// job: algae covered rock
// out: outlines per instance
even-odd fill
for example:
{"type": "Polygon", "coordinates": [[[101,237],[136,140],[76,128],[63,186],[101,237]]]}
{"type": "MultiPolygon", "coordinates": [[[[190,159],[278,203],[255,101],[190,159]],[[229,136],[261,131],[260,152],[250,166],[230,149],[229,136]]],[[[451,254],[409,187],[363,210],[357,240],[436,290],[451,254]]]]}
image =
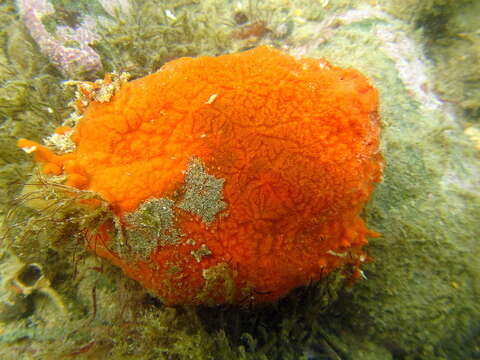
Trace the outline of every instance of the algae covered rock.
{"type": "Polygon", "coordinates": [[[479,325],[480,308],[475,299],[478,298],[479,252],[477,217],[480,209],[478,151],[464,134],[462,123],[451,104],[443,102],[435,93],[431,73],[439,74],[438,70],[424,54],[422,46],[409,31],[410,24],[399,21],[374,9],[367,11],[352,10],[339,16],[344,23],[329,40],[315,49],[319,55],[334,59],[343,66],[350,65],[360,69],[373,78],[381,93],[381,117],[384,122],[383,141],[386,164],[383,183],[379,186],[366,212],[367,219],[374,229],[382,233],[382,238],[371,240],[370,254],[376,259],[365,272],[367,280],[358,284],[347,297],[342,298],[335,312],[342,320],[335,319],[331,326],[340,333],[346,325],[357,337],[353,341],[350,334],[344,338],[348,344],[346,352],[356,358],[384,358],[380,351],[362,355],[356,341],[367,338],[390,351],[393,357],[414,356],[421,358],[434,358],[442,356],[457,358],[474,356],[475,330],[479,325]]]}
{"type": "MultiPolygon", "coordinates": [[[[13,1],[0,5],[2,21],[10,25],[1,28],[0,74],[1,156],[2,215],[8,215],[2,245],[26,264],[40,264],[43,274],[68,311],[61,319],[55,304],[41,292],[35,291],[14,303],[15,317],[1,317],[0,352],[4,359],[18,358],[20,350],[27,359],[73,357],[88,358],[235,359],[458,359],[478,357],[480,316],[479,296],[480,258],[478,216],[480,212],[480,166],[475,134],[478,129],[478,60],[475,20],[479,2],[367,0],[275,1],[256,2],[250,1],[114,1],[111,9],[100,1],[90,9],[52,0],[57,16],[44,26],[56,26],[87,10],[97,22],[98,42],[92,45],[106,70],[130,70],[137,77],[154,71],[166,61],[182,55],[218,55],[268,43],[296,56],[323,57],[336,66],[358,69],[372,80],[380,95],[380,115],[383,125],[381,146],[385,161],[384,178],[362,215],[370,228],[383,235],[370,241],[367,251],[374,261],[364,267],[364,279],[345,289],[343,276],[338,273],[316,286],[301,288],[272,306],[226,306],[218,308],[167,307],[113,268],[96,260],[84,250],[78,228],[96,219],[70,207],[49,220],[35,209],[21,208],[22,190],[34,166],[14,145],[20,136],[40,141],[68,116],[68,98],[60,83],[67,79],[49,62],[16,15],[16,7],[13,1]],[[32,54],[33,63],[17,55],[25,50],[32,54]],[[455,59],[468,66],[455,66],[455,59]],[[21,217],[10,221],[15,214],[21,217]]],[[[72,198],[60,188],[51,188],[48,196],[68,205],[72,198]]],[[[98,216],[108,216],[108,207],[100,208],[98,216]]],[[[9,255],[2,258],[2,265],[11,262],[9,255]]]]}

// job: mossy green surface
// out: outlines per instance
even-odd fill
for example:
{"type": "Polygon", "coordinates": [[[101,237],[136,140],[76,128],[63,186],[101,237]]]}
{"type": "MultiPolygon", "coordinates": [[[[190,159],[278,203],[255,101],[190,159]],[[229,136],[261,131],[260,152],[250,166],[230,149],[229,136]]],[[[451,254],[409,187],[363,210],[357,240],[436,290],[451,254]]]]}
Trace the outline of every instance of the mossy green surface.
{"type": "Polygon", "coordinates": [[[37,50],[35,45],[21,22],[16,19],[15,7],[9,1],[0,5],[0,20],[2,25],[0,29],[0,174],[0,214],[4,214],[5,206],[22,187],[28,178],[32,168],[32,164],[28,156],[19,152],[16,147],[16,142],[19,137],[27,137],[40,140],[51,132],[69,112],[66,108],[68,96],[61,87],[59,74],[37,50]]]}
{"type": "Polygon", "coordinates": [[[208,2],[203,2],[192,0],[179,0],[162,2],[134,0],[131,4],[131,11],[117,18],[107,17],[99,22],[98,32],[102,39],[95,47],[101,56],[106,71],[128,71],[135,77],[143,76],[156,71],[167,61],[182,56],[197,56],[198,54],[217,55],[228,50],[231,40],[222,29],[222,19],[216,12],[216,7],[208,6],[208,2]]]}
{"type": "Polygon", "coordinates": [[[444,107],[433,110],[427,109],[402,82],[388,52],[382,51],[383,44],[376,37],[375,25],[382,24],[382,20],[373,18],[341,28],[328,42],[319,47],[316,54],[332,60],[335,65],[355,67],[368,75],[379,89],[381,96],[381,117],[384,123],[383,144],[386,163],[383,183],[378,186],[371,202],[365,211],[369,225],[383,234],[381,238],[371,240],[369,251],[376,261],[364,269],[368,280],[360,283],[350,295],[341,300],[343,306],[340,323],[337,318],[332,326],[339,332],[346,326],[362,340],[356,338],[349,345],[348,354],[356,359],[384,359],[383,355],[360,355],[357,346],[368,339],[388,349],[394,357],[416,356],[424,359],[449,358],[470,358],[474,350],[466,345],[474,339],[480,316],[480,307],[476,300],[480,294],[478,285],[480,245],[478,241],[480,233],[476,220],[480,211],[478,152],[464,135],[462,127],[444,107]]]}
{"type": "MultiPolygon", "coordinates": [[[[473,359],[480,344],[476,330],[480,325],[479,287],[480,267],[480,230],[477,225],[480,208],[478,151],[463,133],[463,123],[475,122],[478,84],[473,67],[476,63],[474,41],[457,36],[458,32],[476,35],[469,16],[479,6],[465,0],[455,6],[444,0],[418,1],[299,1],[257,4],[216,1],[135,1],[130,2],[134,10],[130,16],[111,17],[98,7],[87,9],[105,17],[98,29],[101,39],[94,47],[101,55],[104,69],[130,71],[136,77],[155,71],[166,61],[179,56],[214,55],[266,43],[282,47],[314,57],[325,57],[335,65],[357,68],[371,78],[381,95],[380,113],[383,123],[382,148],[386,161],[384,177],[364,213],[370,228],[383,234],[381,238],[371,240],[368,249],[375,262],[364,267],[366,279],[349,288],[342,288],[344,277],[336,273],[320,285],[297,290],[276,304],[254,308],[247,302],[242,306],[167,308],[115,268],[87,254],[77,232],[88,221],[78,213],[60,210],[56,222],[70,225],[64,228],[46,220],[36,237],[24,237],[11,247],[24,262],[39,262],[68,307],[68,317],[61,317],[49,297],[35,292],[21,303],[17,315],[0,323],[0,358],[16,360],[21,352],[25,359],[56,359],[68,357],[79,359],[334,359],[473,359]],[[401,33],[430,46],[427,53],[435,61],[431,64],[423,58],[429,78],[425,88],[434,88],[452,103],[427,106],[420,95],[406,83],[398,64],[405,52],[395,57],[379,36],[379,28],[401,33]],[[233,15],[239,11],[247,13],[250,22],[266,20],[271,31],[258,39],[234,39],[231,34],[244,26],[235,23],[233,15]],[[346,13],[351,8],[363,9],[373,3],[392,17],[368,15],[362,20],[323,22],[329,16],[346,13]],[[473,66],[456,69],[445,53],[471,53],[465,61],[473,66]],[[444,19],[451,26],[433,37],[431,19],[444,19]],[[323,40],[309,46],[307,32],[320,28],[323,40]],[[461,122],[454,114],[456,104],[462,113],[461,122]]],[[[62,76],[40,53],[16,15],[12,0],[0,6],[0,72],[0,200],[2,216],[15,205],[12,198],[18,194],[34,169],[30,158],[14,145],[19,137],[40,141],[69,115],[67,104],[72,95],[61,86],[62,76]]],[[[68,1],[52,1],[57,8],[65,8],[67,14],[85,11],[79,1],[72,8],[68,1]]],[[[38,210],[22,209],[19,222],[36,218],[42,225],[38,210]]],[[[420,47],[407,55],[416,58],[420,47]]]]}
{"type": "Polygon", "coordinates": [[[480,14],[480,1],[465,1],[456,6],[445,7],[442,12],[426,17],[422,25],[427,36],[426,41],[428,45],[428,53],[436,65],[436,73],[440,75],[435,77],[434,85],[440,96],[446,101],[456,104],[464,111],[463,116],[464,121],[478,124],[480,119],[480,32],[478,22],[480,14]]]}

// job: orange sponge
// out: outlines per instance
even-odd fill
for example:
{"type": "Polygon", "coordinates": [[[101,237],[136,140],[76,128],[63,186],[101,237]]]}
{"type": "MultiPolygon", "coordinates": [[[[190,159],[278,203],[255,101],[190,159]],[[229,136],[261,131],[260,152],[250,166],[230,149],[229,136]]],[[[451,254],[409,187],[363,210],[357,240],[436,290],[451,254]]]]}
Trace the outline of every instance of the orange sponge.
{"type": "Polygon", "coordinates": [[[109,202],[119,220],[116,225],[107,223],[88,237],[88,247],[98,255],[108,259],[169,304],[184,304],[274,301],[296,287],[309,284],[342,265],[351,264],[355,269],[365,258],[362,248],[375,233],[367,229],[359,214],[381,176],[382,160],[379,150],[378,92],[359,71],[334,67],[324,60],[294,58],[269,47],[260,47],[246,52],[216,57],[182,58],[168,63],[156,73],[123,85],[108,102],[91,101],[73,132],[74,151],[58,155],[47,147],[25,140],[19,140],[19,146],[34,152],[47,173],[67,175],[66,185],[96,192],[109,202]]]}

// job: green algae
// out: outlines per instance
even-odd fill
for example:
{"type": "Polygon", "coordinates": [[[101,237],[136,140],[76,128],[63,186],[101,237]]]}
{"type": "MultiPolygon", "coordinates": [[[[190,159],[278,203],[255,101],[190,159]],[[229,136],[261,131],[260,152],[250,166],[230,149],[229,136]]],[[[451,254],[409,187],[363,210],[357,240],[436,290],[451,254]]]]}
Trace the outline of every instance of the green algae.
{"type": "Polygon", "coordinates": [[[478,70],[480,66],[480,33],[478,27],[478,15],[480,11],[480,3],[476,1],[464,1],[454,7],[447,4],[443,7],[441,12],[426,17],[422,24],[429,42],[428,53],[436,65],[435,71],[443,76],[437,78],[434,85],[440,96],[446,101],[451,102],[461,107],[464,111],[463,118],[464,122],[474,122],[478,124],[480,117],[480,75],[478,70]]]}
{"type": "Polygon", "coordinates": [[[68,112],[65,111],[68,94],[65,95],[59,83],[60,79],[59,75],[43,56],[39,54],[36,48],[24,27],[15,17],[15,8],[8,2],[0,5],[0,18],[2,25],[0,32],[0,166],[0,185],[2,189],[0,193],[0,214],[4,214],[8,203],[26,181],[32,168],[32,163],[28,156],[17,151],[16,142],[19,137],[28,137],[32,139],[39,140],[48,135],[68,112]]]}
{"type": "Polygon", "coordinates": [[[96,45],[96,49],[102,57],[104,65],[106,71],[127,71],[135,77],[143,76],[156,71],[167,61],[182,56],[195,56],[199,54],[215,55],[225,51],[229,46],[230,39],[221,28],[221,19],[203,11],[201,2],[193,0],[187,1],[179,1],[157,2],[136,0],[131,2],[131,11],[117,18],[106,18],[99,23],[98,32],[103,40],[96,45]]]}
{"type": "Polygon", "coordinates": [[[371,227],[382,234],[382,238],[370,240],[369,251],[376,261],[364,269],[369,281],[361,282],[351,294],[341,300],[345,307],[339,324],[332,325],[338,331],[347,325],[358,338],[351,342],[348,353],[356,359],[381,359],[385,355],[363,354],[356,346],[369,338],[376,344],[389,350],[393,356],[416,356],[423,359],[432,359],[441,356],[452,356],[451,349],[456,348],[454,359],[464,349],[461,341],[469,341],[474,335],[475,324],[480,316],[480,308],[475,300],[479,295],[477,286],[472,286],[479,274],[478,255],[480,251],[478,241],[479,231],[475,218],[480,209],[480,195],[475,183],[480,170],[477,165],[478,153],[464,136],[461,124],[455,121],[452,114],[440,107],[426,106],[405,85],[392,63],[395,59],[389,51],[372,51],[384,47],[378,39],[378,25],[382,26],[383,20],[373,18],[344,27],[333,38],[318,49],[318,55],[326,57],[338,65],[355,67],[368,75],[379,89],[381,96],[381,117],[385,125],[383,131],[383,150],[386,160],[383,182],[378,186],[371,202],[364,212],[371,227]]]}

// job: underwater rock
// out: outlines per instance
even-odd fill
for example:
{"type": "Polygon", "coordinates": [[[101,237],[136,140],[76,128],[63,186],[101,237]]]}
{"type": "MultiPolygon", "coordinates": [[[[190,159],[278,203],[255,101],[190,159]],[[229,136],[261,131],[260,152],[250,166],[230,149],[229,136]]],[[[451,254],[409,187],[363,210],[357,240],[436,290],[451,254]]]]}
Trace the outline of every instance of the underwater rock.
{"type": "MultiPolygon", "coordinates": [[[[478,216],[480,209],[478,150],[478,81],[470,81],[478,76],[477,25],[478,2],[439,0],[348,0],[294,1],[270,0],[262,2],[209,0],[200,2],[180,1],[175,8],[160,1],[130,1],[135,16],[116,18],[98,30],[104,40],[95,46],[106,69],[129,71],[135,78],[154,72],[166,61],[182,56],[216,55],[263,44],[275,45],[291,55],[324,58],[336,66],[358,68],[372,80],[381,98],[382,150],[387,160],[384,175],[363,215],[368,226],[380,232],[383,237],[371,239],[367,249],[374,262],[361,266],[367,279],[334,295],[339,300],[328,308],[313,287],[297,290],[274,305],[247,308],[241,306],[163,308],[151,295],[145,302],[140,289],[118,286],[117,282],[131,281],[115,268],[92,257],[84,265],[77,254],[85,245],[77,240],[75,257],[65,250],[65,243],[76,244],[71,232],[56,238],[53,248],[66,260],[63,266],[48,258],[30,260],[57,274],[67,273],[65,282],[55,282],[56,289],[67,296],[72,319],[52,326],[53,320],[36,311],[14,329],[1,326],[0,353],[4,359],[17,359],[19,354],[45,354],[46,358],[57,359],[69,356],[126,359],[133,358],[222,358],[226,359],[293,358],[392,359],[418,359],[425,360],[478,358],[480,313],[479,295],[480,255],[478,216]],[[272,31],[265,36],[239,41],[231,38],[232,32],[261,21],[272,31]],[[273,42],[275,29],[286,28],[283,24],[292,24],[282,41],[273,42]],[[80,286],[68,270],[78,267],[80,286]],[[240,12],[248,18],[237,23],[234,15],[240,12]],[[136,301],[125,302],[125,297],[137,292],[136,301]]],[[[22,76],[50,86],[26,86],[27,109],[12,110],[6,97],[1,110],[9,120],[2,130],[11,147],[2,146],[2,159],[9,159],[7,166],[2,166],[2,185],[10,199],[26,180],[17,174],[30,174],[31,163],[20,157],[12,139],[22,137],[38,141],[60,123],[47,112],[33,118],[31,109],[41,109],[46,102],[55,112],[63,106],[58,94],[59,80],[35,72],[22,76]]],[[[32,237],[21,248],[31,257],[42,253],[32,237]]],[[[208,250],[200,246],[189,256],[202,262],[209,258],[208,250]]],[[[8,73],[8,89],[19,78],[13,73],[8,73]]],[[[39,243],[47,247],[52,237],[45,236],[39,243]]],[[[53,221],[47,227],[50,235],[58,223],[53,221]]],[[[137,247],[140,257],[149,247],[137,247]]],[[[0,50],[18,47],[5,44],[0,50]]]]}

